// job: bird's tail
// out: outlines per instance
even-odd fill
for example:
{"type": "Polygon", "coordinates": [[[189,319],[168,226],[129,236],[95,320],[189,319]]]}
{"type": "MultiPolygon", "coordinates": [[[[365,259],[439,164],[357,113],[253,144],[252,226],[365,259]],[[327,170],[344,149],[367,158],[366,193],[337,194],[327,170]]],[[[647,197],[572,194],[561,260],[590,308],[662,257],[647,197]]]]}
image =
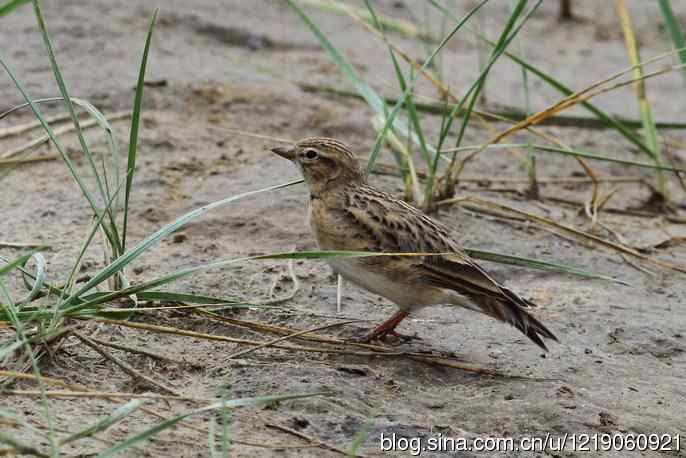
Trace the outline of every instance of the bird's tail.
{"type": "Polygon", "coordinates": [[[541,337],[553,340],[559,342],[556,336],[545,326],[533,316],[525,310],[516,302],[507,297],[502,299],[490,298],[478,301],[481,311],[499,320],[510,324],[518,329],[537,345],[546,351],[548,350],[541,337]]]}
{"type": "Polygon", "coordinates": [[[450,297],[450,303],[483,313],[500,321],[508,323],[518,329],[532,341],[545,351],[548,350],[542,338],[550,339],[559,342],[556,336],[545,326],[532,315],[525,310],[524,307],[533,307],[536,305],[521,298],[511,291],[507,289],[508,294],[504,294],[500,297],[486,296],[481,295],[477,296],[462,295],[450,297]],[[511,295],[517,298],[516,302],[511,296],[511,295]]]}

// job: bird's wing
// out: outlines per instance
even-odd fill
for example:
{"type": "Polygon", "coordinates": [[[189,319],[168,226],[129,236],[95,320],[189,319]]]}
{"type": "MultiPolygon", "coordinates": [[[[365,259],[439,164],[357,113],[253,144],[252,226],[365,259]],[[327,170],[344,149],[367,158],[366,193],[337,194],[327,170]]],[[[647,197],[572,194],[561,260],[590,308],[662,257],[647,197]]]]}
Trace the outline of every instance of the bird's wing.
{"type": "MultiPolygon", "coordinates": [[[[348,202],[347,211],[357,227],[369,235],[369,251],[386,252],[451,253],[446,255],[415,258],[407,258],[403,261],[412,263],[418,278],[428,284],[454,290],[462,294],[485,297],[511,302],[522,307],[527,307],[535,305],[522,298],[496,281],[472,260],[451,237],[449,229],[408,204],[382,192],[369,188],[367,192],[354,195],[348,202]]],[[[374,262],[382,261],[377,258],[374,262]]]]}

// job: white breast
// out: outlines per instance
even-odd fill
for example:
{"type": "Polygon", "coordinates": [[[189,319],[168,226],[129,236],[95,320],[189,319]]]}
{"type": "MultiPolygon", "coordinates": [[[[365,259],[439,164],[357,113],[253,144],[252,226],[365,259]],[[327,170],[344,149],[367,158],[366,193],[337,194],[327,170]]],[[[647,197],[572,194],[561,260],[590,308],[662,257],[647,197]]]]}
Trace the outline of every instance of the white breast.
{"type": "Polygon", "coordinates": [[[368,290],[373,293],[384,297],[395,303],[401,308],[406,309],[411,307],[415,308],[428,305],[447,303],[448,299],[441,294],[437,295],[438,290],[434,288],[417,288],[401,282],[391,280],[381,272],[369,269],[367,264],[363,264],[360,260],[352,258],[335,258],[326,260],[335,271],[346,279],[368,290]]]}

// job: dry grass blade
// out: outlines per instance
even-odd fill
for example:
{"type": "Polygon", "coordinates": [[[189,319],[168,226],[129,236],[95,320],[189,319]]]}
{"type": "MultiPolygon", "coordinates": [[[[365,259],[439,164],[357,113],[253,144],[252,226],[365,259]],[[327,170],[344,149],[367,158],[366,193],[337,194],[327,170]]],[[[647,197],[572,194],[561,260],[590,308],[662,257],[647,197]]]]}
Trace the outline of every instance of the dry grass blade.
{"type": "MultiPolygon", "coordinates": [[[[493,370],[475,367],[462,362],[444,357],[429,356],[421,353],[402,351],[394,351],[382,346],[346,342],[345,340],[322,336],[309,336],[311,340],[316,340],[322,343],[360,347],[371,351],[355,351],[333,348],[320,348],[278,344],[271,344],[269,348],[276,348],[281,350],[357,356],[392,357],[403,357],[426,363],[457,369],[476,374],[506,378],[521,379],[522,377],[506,375],[493,370]]],[[[185,336],[208,340],[235,343],[240,345],[261,346],[264,342],[229,337],[184,330],[172,327],[129,322],[96,318],[95,321],[153,332],[185,336]]],[[[290,328],[275,328],[280,332],[290,334],[300,332],[290,328]]],[[[260,324],[260,330],[273,329],[270,325],[260,324]]],[[[309,334],[305,333],[297,338],[307,338],[309,334]]],[[[531,377],[527,380],[536,380],[531,377]]]]}
{"type": "MultiPolygon", "coordinates": [[[[41,122],[37,120],[27,123],[0,129],[0,138],[3,138],[21,134],[37,128],[41,127],[41,122]]],[[[53,116],[47,117],[45,118],[47,122],[51,124],[66,121],[70,119],[70,114],[58,114],[53,116]]],[[[0,120],[2,117],[0,114],[0,120]]]]}
{"type": "Polygon", "coordinates": [[[12,159],[0,160],[0,167],[5,166],[11,166],[27,164],[33,163],[50,161],[59,159],[61,156],[54,154],[52,155],[44,155],[31,158],[19,159],[12,159]]]}
{"type": "MultiPolygon", "coordinates": [[[[279,430],[303,439],[316,446],[319,447],[348,456],[349,454],[345,451],[332,445],[323,442],[301,432],[294,430],[283,425],[278,424],[274,423],[266,423],[265,426],[271,428],[279,430]]],[[[354,456],[358,457],[363,458],[363,456],[358,454],[354,456]]]]}
{"type": "Polygon", "coordinates": [[[569,226],[561,224],[549,219],[502,204],[473,196],[449,199],[439,202],[438,205],[448,205],[467,201],[487,207],[496,209],[515,214],[519,216],[543,225],[550,226],[580,238],[588,240],[594,243],[634,257],[661,267],[667,269],[682,273],[686,273],[686,266],[677,265],[648,256],[622,244],[612,242],[597,236],[569,226]]]}
{"type": "MultiPolygon", "coordinates": [[[[4,370],[0,370],[0,377],[7,379],[16,379],[36,381],[38,383],[39,379],[35,375],[21,372],[4,370]]],[[[39,380],[47,385],[59,386],[73,390],[79,391],[83,387],[76,385],[70,384],[61,380],[45,376],[41,376],[39,380]]]]}
{"type": "Polygon", "coordinates": [[[74,335],[86,345],[94,350],[102,356],[115,364],[119,367],[126,373],[135,379],[141,380],[167,393],[179,397],[180,395],[176,391],[153,379],[143,374],[136,370],[128,364],[116,358],[104,350],[96,343],[89,338],[77,332],[71,332],[74,335]]]}
{"type": "Polygon", "coordinates": [[[585,203],[584,207],[586,215],[591,219],[591,229],[596,225],[599,205],[599,183],[597,179],[597,175],[584,159],[580,157],[575,157],[586,173],[592,182],[592,194],[590,199],[585,203]]]}
{"type": "MultiPolygon", "coordinates": [[[[48,385],[59,386],[68,389],[69,391],[64,390],[59,393],[70,393],[72,397],[92,397],[103,398],[118,404],[124,404],[127,399],[137,398],[150,399],[157,399],[167,401],[173,400],[186,401],[207,401],[175,396],[147,394],[119,393],[120,392],[99,392],[80,385],[71,384],[58,379],[42,376],[41,381],[48,385]]],[[[278,449],[303,448],[287,444],[264,444],[232,439],[233,443],[261,448],[272,449],[278,449]]],[[[38,381],[36,375],[10,371],[0,370],[0,377],[8,377],[26,380],[38,381]]],[[[170,418],[146,407],[142,407],[138,410],[163,421],[167,420],[170,418]]],[[[192,430],[201,434],[207,436],[207,430],[189,423],[190,422],[181,422],[179,426],[192,430]]],[[[27,396],[31,392],[25,389],[27,396]]],[[[46,391],[46,393],[51,393],[51,391],[46,391]]]]}
{"type": "Polygon", "coordinates": [[[149,394],[144,394],[120,392],[81,391],[73,391],[65,390],[55,391],[25,390],[0,390],[1,394],[24,396],[41,396],[69,398],[102,398],[107,399],[111,398],[130,399],[144,399],[166,401],[179,401],[200,403],[211,402],[211,399],[201,399],[190,397],[169,395],[149,394]]]}
{"type": "MultiPolygon", "coordinates": [[[[380,16],[376,16],[376,20],[380,21],[386,30],[397,32],[407,37],[438,43],[440,39],[425,31],[420,29],[414,24],[404,20],[380,16]]],[[[343,12],[352,16],[357,17],[366,22],[372,22],[373,18],[369,11],[364,9],[329,0],[299,0],[298,3],[307,6],[312,6],[327,11],[338,13],[343,12]]]]}
{"type": "Polygon", "coordinates": [[[260,134],[239,129],[223,127],[219,128],[213,126],[212,128],[220,131],[243,136],[265,140],[273,142],[290,144],[294,144],[295,141],[288,139],[261,134],[260,134]]]}
{"type": "MultiPolygon", "coordinates": [[[[94,391],[82,385],[68,383],[58,379],[42,376],[40,378],[40,382],[47,384],[45,385],[59,386],[75,392],[84,391],[94,391]]],[[[35,375],[13,371],[0,370],[0,377],[27,380],[39,382],[38,378],[35,375]]],[[[170,418],[147,407],[141,407],[140,411],[161,420],[167,420],[170,418]]],[[[191,424],[181,423],[182,426],[200,433],[207,434],[207,431],[191,424]]],[[[110,401],[119,404],[123,404],[127,400],[116,397],[104,397],[110,401]]]]}
{"type": "Polygon", "coordinates": [[[310,329],[298,331],[293,333],[264,343],[232,354],[227,357],[227,359],[233,359],[245,355],[262,348],[268,347],[283,341],[300,336],[305,334],[341,326],[361,321],[359,320],[351,320],[348,321],[320,326],[310,329]]]}
{"type": "MultiPolygon", "coordinates": [[[[148,331],[152,332],[190,337],[207,340],[239,344],[240,345],[259,346],[264,344],[264,342],[217,335],[185,330],[173,327],[123,321],[95,318],[94,321],[148,331]]],[[[309,347],[290,345],[272,344],[271,348],[293,351],[340,354],[360,356],[376,356],[380,355],[391,356],[403,356],[408,354],[405,352],[391,352],[383,347],[376,347],[384,350],[380,352],[360,352],[332,349],[309,347]]],[[[339,343],[344,344],[344,341],[337,339],[332,339],[331,343],[339,343]]],[[[293,329],[285,328],[289,329],[289,333],[294,333],[293,329]]]]}
{"type": "Polygon", "coordinates": [[[46,247],[46,245],[41,243],[35,242],[22,242],[24,243],[16,242],[0,241],[0,247],[13,248],[29,248],[46,247]]]}
{"type": "Polygon", "coordinates": [[[170,363],[179,364],[183,364],[182,362],[176,361],[170,358],[137,348],[132,347],[102,340],[92,337],[88,337],[91,341],[100,345],[106,346],[131,353],[138,354],[152,358],[158,360],[170,363]]]}
{"type": "MultiPolygon", "coordinates": [[[[44,135],[18,146],[1,154],[0,158],[5,159],[15,156],[42,144],[49,142],[51,136],[44,135]]],[[[108,116],[108,121],[112,122],[125,119],[131,117],[131,110],[126,110],[113,113],[112,115],[108,116]]],[[[59,127],[53,130],[55,136],[60,136],[69,133],[74,132],[78,130],[77,126],[70,124],[65,126],[59,127]]],[[[98,125],[98,119],[90,119],[80,123],[81,130],[98,125]]]]}
{"type": "MultiPolygon", "coordinates": [[[[478,149],[470,153],[464,157],[458,166],[458,170],[457,175],[459,175],[465,164],[492,144],[498,143],[516,132],[530,127],[558,113],[590,99],[608,92],[651,78],[682,68],[686,67],[684,64],[669,66],[643,75],[639,78],[632,78],[628,80],[619,82],[611,86],[601,87],[633,70],[635,66],[631,67],[575,93],[536,113],[519,122],[488,140],[478,149]]],[[[661,55],[640,64],[644,66],[649,62],[665,56],[661,55]]]]}
{"type": "MultiPolygon", "coordinates": [[[[507,375],[488,369],[479,368],[467,365],[460,361],[452,359],[439,357],[429,356],[422,354],[406,352],[394,352],[387,347],[365,343],[352,342],[333,337],[310,334],[306,331],[303,333],[298,332],[298,338],[327,344],[351,346],[372,351],[378,353],[363,353],[359,352],[354,354],[369,356],[405,356],[418,361],[427,362],[483,375],[511,378],[519,378],[521,377],[507,375]]],[[[213,319],[231,324],[235,326],[243,327],[257,331],[273,333],[279,335],[291,336],[295,330],[290,328],[251,321],[233,319],[201,310],[195,310],[195,312],[205,315],[213,319]]],[[[533,378],[526,378],[530,380],[537,380],[533,378]]]]}
{"type": "MultiPolygon", "coordinates": [[[[392,149],[398,151],[402,157],[402,167],[408,171],[409,183],[406,183],[406,190],[411,190],[411,195],[406,195],[406,198],[411,198],[411,201],[417,203],[418,207],[422,203],[421,192],[419,184],[419,179],[417,173],[416,168],[412,159],[412,153],[400,140],[394,132],[389,130],[386,136],[385,140],[392,149]]],[[[373,119],[373,124],[376,130],[380,132],[383,127],[383,119],[376,115],[373,119]]]]}
{"type": "MultiPolygon", "coordinates": [[[[661,151],[656,127],[651,106],[647,98],[645,84],[642,78],[643,74],[638,47],[631,18],[628,11],[624,0],[617,0],[615,2],[625,40],[625,44],[629,57],[630,62],[634,67],[633,74],[637,81],[635,85],[636,95],[640,110],[646,143],[651,150],[656,165],[661,165],[661,151]]],[[[662,171],[657,171],[658,185],[659,192],[663,197],[667,198],[667,191],[665,175],[662,171]]]]}

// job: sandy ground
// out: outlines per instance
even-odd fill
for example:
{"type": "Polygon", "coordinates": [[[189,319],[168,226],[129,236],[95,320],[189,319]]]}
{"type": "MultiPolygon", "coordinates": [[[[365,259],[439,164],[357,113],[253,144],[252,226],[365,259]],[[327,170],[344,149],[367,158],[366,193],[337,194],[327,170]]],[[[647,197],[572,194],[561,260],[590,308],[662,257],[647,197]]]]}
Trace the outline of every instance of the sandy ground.
{"type": "MultiPolygon", "coordinates": [[[[287,402],[266,409],[242,408],[232,416],[231,438],[259,445],[233,444],[232,456],[339,456],[327,448],[264,448],[276,445],[311,445],[308,441],[267,425],[279,424],[313,439],[347,450],[365,424],[371,429],[360,453],[378,455],[380,434],[408,437],[512,437],[572,433],[686,433],[685,281],[682,275],[641,262],[629,264],[615,252],[582,244],[530,225],[451,206],[437,215],[465,246],[560,261],[621,278],[632,286],[495,265],[487,266],[516,291],[540,304],[536,314],[562,340],[545,355],[515,330],[470,312],[444,308],[427,309],[403,323],[402,331],[423,338],[406,346],[419,352],[452,353],[469,364],[517,376],[553,379],[548,381],[481,376],[407,360],[261,350],[229,362],[225,357],[241,348],[233,344],[144,332],[120,327],[90,325],[100,338],[137,346],[177,361],[167,364],[144,356],[112,351],[133,366],[187,396],[213,400],[225,386],[232,397],[328,390],[330,396],[287,402]]],[[[347,88],[345,80],[284,1],[163,1],[146,80],[167,83],[147,87],[138,168],[132,200],[131,242],[141,239],[174,218],[205,203],[299,177],[293,166],[267,152],[275,143],[231,133],[229,127],[289,139],[315,135],[336,136],[363,154],[374,144],[370,109],[356,101],[301,91],[298,80],[347,88]]],[[[131,107],[144,35],[155,2],[61,0],[44,7],[60,63],[73,95],[88,99],[107,114],[131,107]]],[[[306,192],[302,186],[247,198],[188,224],[180,237],[167,238],[128,270],[132,281],[143,281],[194,263],[253,254],[315,248],[305,220],[306,192]]],[[[2,178],[0,241],[46,243],[50,279],[57,282],[67,274],[90,224],[89,210],[62,163],[50,162],[16,168],[2,178]]],[[[556,22],[557,2],[545,2],[512,48],[576,89],[626,68],[627,58],[612,2],[578,2],[580,21],[561,25],[556,22]]],[[[313,261],[293,264],[301,286],[295,297],[277,309],[225,312],[226,316],[305,329],[336,322],[336,282],[327,266],[313,261]]],[[[285,263],[255,262],[201,274],[175,284],[173,290],[259,301],[287,294],[292,286],[285,263]]],[[[35,98],[58,94],[30,6],[0,19],[0,49],[35,98]]],[[[103,391],[157,392],[156,388],[137,383],[99,355],[70,339],[42,364],[43,374],[103,391]]],[[[386,48],[346,17],[307,10],[368,81],[386,95],[398,94],[386,48]]],[[[659,244],[670,237],[686,236],[686,227],[658,217],[640,218],[603,213],[600,219],[628,244],[667,262],[686,264],[686,246],[659,244]]],[[[524,188],[523,184],[463,182],[457,193],[482,196],[586,230],[590,224],[577,207],[529,200],[495,188],[524,188]]],[[[367,321],[324,332],[344,337],[380,322],[394,311],[391,303],[346,284],[341,316],[367,321]]],[[[180,426],[153,439],[129,456],[209,456],[206,434],[180,426]]],[[[571,145],[637,161],[646,158],[610,131],[550,127],[546,129],[571,145]]],[[[467,33],[450,43],[441,63],[449,85],[458,93],[465,90],[478,72],[477,47],[467,33]]],[[[104,399],[51,400],[49,407],[58,428],[75,431],[115,409],[104,399]]],[[[136,317],[136,321],[234,337],[265,339],[262,335],[184,312],[164,312],[136,317]]],[[[658,119],[686,122],[682,75],[674,73],[649,82],[648,93],[658,119]]],[[[666,51],[657,3],[634,0],[631,5],[644,58],[666,51]]],[[[520,70],[504,61],[494,67],[486,89],[488,103],[524,106],[520,70]]],[[[464,176],[525,178],[525,170],[510,152],[486,152],[468,166],[464,176]]],[[[598,104],[613,114],[636,117],[639,112],[631,89],[599,97],[598,104]]],[[[540,154],[539,175],[563,178],[583,173],[572,159],[540,154]]],[[[614,208],[639,207],[650,195],[644,186],[624,183],[608,205],[614,208]]],[[[114,442],[155,423],[152,417],[138,413],[98,437],[114,442]]],[[[38,425],[43,422],[40,405],[31,398],[4,395],[0,403],[38,425]]],[[[543,185],[543,196],[582,200],[590,196],[590,186],[543,185]]],[[[509,2],[491,2],[482,25],[489,35],[496,36],[509,2]]],[[[656,456],[659,452],[547,453],[510,452],[508,456],[656,456]]],[[[532,78],[532,108],[541,109],[560,97],[532,78]]],[[[22,101],[8,77],[0,79],[1,111],[22,101]]],[[[650,175],[647,171],[595,162],[599,175],[650,175]]],[[[90,456],[108,443],[91,440],[63,451],[72,456],[90,456]]],[[[407,2],[377,1],[379,12],[408,18],[407,2]]],[[[87,254],[82,274],[92,274],[104,265],[97,243],[87,254]]],[[[186,411],[196,404],[149,402],[148,406],[166,415],[186,411]]],[[[390,192],[401,192],[399,179],[373,174],[372,183],[390,192]]],[[[421,44],[395,35],[392,40],[415,57],[426,56],[421,44]]],[[[488,134],[475,122],[467,134],[467,144],[479,143],[488,134]]],[[[9,430],[40,448],[47,446],[26,430],[9,430]]],[[[1,140],[0,152],[25,142],[27,137],[1,140]]],[[[117,137],[126,148],[127,123],[115,123],[117,137]]],[[[3,121],[2,127],[31,120],[27,112],[3,121]]],[[[103,138],[90,131],[94,150],[105,151],[103,138]]],[[[683,152],[670,147],[669,158],[684,166],[683,152]]],[[[664,131],[670,138],[685,141],[680,131],[664,131]]],[[[0,255],[17,256],[17,250],[0,247],[0,255]]],[[[460,15],[474,2],[457,1],[460,15]]],[[[684,437],[681,452],[661,452],[669,456],[686,456],[684,437]]],[[[434,97],[433,89],[421,84],[419,93],[434,97]]],[[[438,130],[438,118],[427,122],[430,133],[438,130]]],[[[190,423],[206,428],[207,415],[190,423]]],[[[676,201],[684,201],[683,193],[673,184],[676,201]]],[[[673,1],[683,19],[686,6],[673,1]]],[[[89,175],[83,158],[78,169],[89,175]]]]}

